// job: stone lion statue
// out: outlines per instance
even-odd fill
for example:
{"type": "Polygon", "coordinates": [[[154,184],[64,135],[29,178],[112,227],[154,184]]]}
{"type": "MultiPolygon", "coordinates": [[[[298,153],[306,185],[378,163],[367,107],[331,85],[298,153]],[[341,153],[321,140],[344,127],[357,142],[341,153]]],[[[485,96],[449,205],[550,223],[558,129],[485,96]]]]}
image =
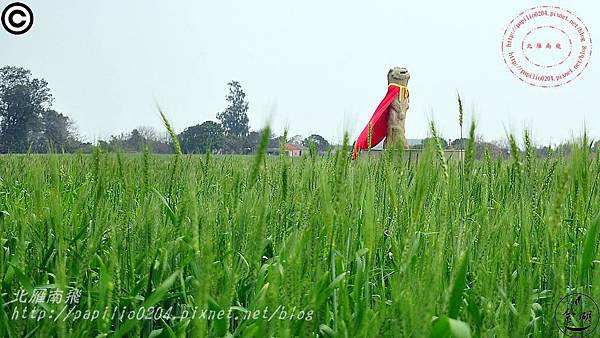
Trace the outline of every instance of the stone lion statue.
{"type": "Polygon", "coordinates": [[[407,110],[409,109],[409,104],[407,84],[410,78],[410,74],[406,68],[396,67],[390,69],[387,76],[388,78],[388,84],[396,84],[405,87],[394,100],[391,104],[389,111],[387,135],[384,144],[384,148],[393,148],[397,146],[399,141],[402,140],[405,149],[409,149],[409,145],[405,135],[405,122],[407,110]]]}

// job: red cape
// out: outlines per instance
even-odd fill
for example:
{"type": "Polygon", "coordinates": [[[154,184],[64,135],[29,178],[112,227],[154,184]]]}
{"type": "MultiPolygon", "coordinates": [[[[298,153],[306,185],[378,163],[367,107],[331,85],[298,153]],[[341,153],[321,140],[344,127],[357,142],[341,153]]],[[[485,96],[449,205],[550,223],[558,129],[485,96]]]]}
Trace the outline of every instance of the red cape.
{"type": "Polygon", "coordinates": [[[360,150],[371,148],[379,144],[387,135],[389,109],[391,104],[402,88],[406,91],[405,96],[408,97],[408,90],[402,86],[394,84],[390,84],[386,95],[376,109],[369,122],[365,127],[357,139],[355,145],[352,160],[354,160],[360,150]],[[371,131],[371,141],[369,146],[369,128],[371,131]]]}

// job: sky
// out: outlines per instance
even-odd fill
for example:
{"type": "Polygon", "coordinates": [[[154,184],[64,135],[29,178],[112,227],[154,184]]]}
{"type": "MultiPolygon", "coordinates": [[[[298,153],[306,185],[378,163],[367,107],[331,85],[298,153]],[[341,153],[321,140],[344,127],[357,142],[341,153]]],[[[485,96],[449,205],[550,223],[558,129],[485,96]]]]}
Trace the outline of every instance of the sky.
{"type": "MultiPolygon", "coordinates": [[[[320,134],[332,142],[339,142],[346,130],[355,138],[387,91],[386,73],[393,66],[406,67],[410,72],[410,104],[406,124],[408,138],[427,138],[430,121],[434,121],[444,139],[454,139],[460,136],[456,97],[458,91],[463,98],[465,121],[476,120],[479,133],[485,140],[500,140],[510,132],[520,135],[528,128],[537,144],[554,144],[578,135],[586,128],[592,137],[600,138],[600,105],[597,98],[600,85],[600,61],[595,50],[588,66],[580,76],[569,84],[555,88],[534,87],[520,81],[509,71],[501,52],[503,34],[510,21],[522,11],[541,4],[560,6],[577,14],[600,42],[600,2],[594,0],[552,1],[507,0],[502,2],[464,1],[302,1],[262,0],[176,1],[132,0],[126,1],[20,0],[31,7],[35,18],[32,30],[17,37],[0,29],[0,64],[29,68],[34,76],[46,79],[55,98],[53,108],[74,119],[82,137],[91,142],[143,126],[163,128],[154,102],[160,103],[178,133],[188,126],[216,119],[216,114],[226,108],[227,82],[238,80],[247,94],[251,129],[259,129],[268,123],[279,136],[287,126],[290,135],[320,134]]],[[[0,0],[1,8],[13,1],[0,0]]]]}

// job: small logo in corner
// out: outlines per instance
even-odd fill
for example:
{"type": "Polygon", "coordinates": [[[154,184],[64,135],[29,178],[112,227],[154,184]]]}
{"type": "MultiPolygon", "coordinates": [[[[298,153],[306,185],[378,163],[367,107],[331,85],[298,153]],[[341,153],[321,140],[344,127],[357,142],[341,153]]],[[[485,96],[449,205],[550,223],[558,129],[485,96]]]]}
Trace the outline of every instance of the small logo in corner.
{"type": "Polygon", "coordinates": [[[501,50],[504,61],[510,72],[521,81],[535,87],[549,88],[558,87],[570,83],[580,76],[587,67],[590,61],[592,53],[592,39],[588,28],[578,16],[569,10],[554,6],[539,6],[524,11],[517,15],[508,25],[503,35],[501,50]]]}
{"type": "Polygon", "coordinates": [[[560,300],[555,310],[555,322],[557,326],[563,334],[569,337],[585,337],[591,335],[597,328],[600,317],[600,310],[593,298],[585,294],[579,293],[571,293],[560,300]]]}
{"type": "Polygon", "coordinates": [[[24,34],[30,30],[33,24],[34,19],[32,10],[25,4],[18,2],[14,2],[5,7],[2,13],[1,17],[2,25],[7,32],[14,35],[19,35],[24,34]]]}

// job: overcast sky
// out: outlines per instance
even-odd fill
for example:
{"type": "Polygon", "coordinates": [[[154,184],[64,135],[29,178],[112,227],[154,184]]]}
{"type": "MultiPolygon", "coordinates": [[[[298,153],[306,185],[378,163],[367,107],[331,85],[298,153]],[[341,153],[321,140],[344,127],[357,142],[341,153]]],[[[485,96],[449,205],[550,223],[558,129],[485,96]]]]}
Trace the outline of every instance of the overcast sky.
{"type": "MultiPolygon", "coordinates": [[[[269,121],[277,135],[287,126],[291,135],[318,133],[335,143],[347,129],[353,137],[359,133],[386,92],[386,73],[391,66],[405,66],[411,73],[410,87],[411,103],[407,119],[407,138],[427,137],[429,120],[434,119],[445,138],[457,138],[459,134],[456,98],[457,90],[463,95],[467,121],[474,115],[485,140],[503,139],[507,130],[520,134],[525,126],[531,130],[537,143],[555,143],[581,133],[585,124],[593,137],[600,138],[600,62],[597,50],[583,74],[570,84],[553,89],[536,88],[523,83],[508,71],[501,54],[502,35],[508,23],[522,10],[542,4],[538,1],[508,0],[500,2],[468,1],[290,1],[274,0],[238,1],[153,1],[145,0],[111,1],[21,0],[30,6],[35,16],[33,29],[18,37],[0,30],[0,64],[27,67],[37,77],[46,78],[55,97],[54,108],[74,118],[82,137],[92,141],[145,125],[163,128],[153,102],[158,101],[177,130],[214,118],[226,105],[227,82],[234,79],[241,83],[250,103],[249,115],[251,127],[256,130],[269,121]]],[[[550,1],[543,4],[559,5],[576,13],[600,42],[600,3],[596,0],[550,1]]],[[[11,1],[0,0],[2,8],[11,1]]]]}

